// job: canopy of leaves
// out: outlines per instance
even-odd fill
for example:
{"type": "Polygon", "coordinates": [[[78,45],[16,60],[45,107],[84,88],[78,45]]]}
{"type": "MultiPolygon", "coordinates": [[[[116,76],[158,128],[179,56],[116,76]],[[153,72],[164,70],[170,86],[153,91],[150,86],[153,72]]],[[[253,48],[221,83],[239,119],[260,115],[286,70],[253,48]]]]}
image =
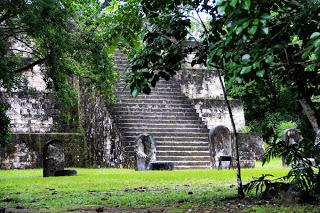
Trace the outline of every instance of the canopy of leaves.
{"type": "MultiPolygon", "coordinates": [[[[319,84],[320,80],[319,64],[320,46],[320,2],[313,0],[228,0],[206,1],[165,1],[145,0],[140,3],[142,10],[148,24],[147,31],[144,36],[143,48],[133,60],[132,73],[128,76],[127,81],[133,95],[137,95],[141,92],[150,93],[150,86],[155,86],[157,81],[161,78],[168,79],[178,72],[187,55],[195,52],[195,58],[191,65],[200,64],[218,69],[224,74],[228,88],[233,97],[244,97],[245,104],[251,118],[257,115],[265,116],[262,112],[270,107],[276,111],[280,108],[285,109],[285,105],[273,104],[286,96],[290,106],[287,114],[301,113],[301,108],[298,104],[298,99],[305,98],[314,110],[316,103],[311,101],[314,97],[318,97],[320,92],[319,84]],[[196,19],[203,28],[200,41],[189,40],[190,23],[196,19]],[[205,13],[211,20],[209,25],[202,21],[200,13],[205,13]],[[193,13],[197,17],[192,17],[193,13]]],[[[303,123],[304,119],[296,116],[293,120],[303,123]]],[[[276,122],[291,120],[289,115],[287,118],[280,119],[276,122]]]]}
{"type": "MultiPolygon", "coordinates": [[[[101,94],[111,101],[113,100],[113,86],[118,77],[118,73],[114,70],[112,58],[116,45],[121,42],[130,46],[138,46],[137,39],[133,39],[142,27],[142,22],[137,9],[137,2],[133,1],[129,4],[120,4],[116,1],[110,2],[106,1],[104,7],[109,6],[105,11],[98,0],[2,0],[0,4],[0,87],[9,91],[14,87],[18,87],[20,82],[22,73],[29,70],[37,65],[40,67],[48,87],[57,93],[57,97],[65,108],[72,108],[77,102],[77,92],[73,82],[78,79],[93,87],[101,94]],[[135,14],[129,18],[125,15],[126,13],[135,14]]],[[[8,120],[5,114],[6,107],[0,107],[0,123],[3,134],[8,133],[8,120]]],[[[3,105],[5,100],[1,100],[3,105]]],[[[1,137],[1,141],[5,138],[1,137]]]]}

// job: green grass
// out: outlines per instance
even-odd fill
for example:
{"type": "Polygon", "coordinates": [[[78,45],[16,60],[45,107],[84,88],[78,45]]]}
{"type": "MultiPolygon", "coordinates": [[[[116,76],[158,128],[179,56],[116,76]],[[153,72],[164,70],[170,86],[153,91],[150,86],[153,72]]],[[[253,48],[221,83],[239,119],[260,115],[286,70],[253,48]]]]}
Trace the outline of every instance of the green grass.
{"type": "MultiPolygon", "coordinates": [[[[141,172],[125,169],[89,169],[77,168],[78,175],[69,177],[54,177],[42,178],[42,169],[22,170],[0,170],[0,207],[8,207],[15,208],[18,206],[45,211],[61,211],[84,208],[82,209],[94,208],[98,206],[108,206],[130,208],[140,208],[163,209],[171,211],[185,211],[189,209],[210,209],[212,205],[224,208],[225,202],[220,199],[236,195],[236,170],[187,170],[165,171],[147,171],[141,172]]],[[[242,177],[244,182],[250,181],[253,177],[257,177],[265,173],[269,173],[277,177],[287,174],[288,168],[281,168],[281,161],[277,160],[263,168],[259,163],[255,169],[242,169],[242,177]]],[[[265,207],[256,209],[254,211],[269,209],[268,204],[265,207]]]]}

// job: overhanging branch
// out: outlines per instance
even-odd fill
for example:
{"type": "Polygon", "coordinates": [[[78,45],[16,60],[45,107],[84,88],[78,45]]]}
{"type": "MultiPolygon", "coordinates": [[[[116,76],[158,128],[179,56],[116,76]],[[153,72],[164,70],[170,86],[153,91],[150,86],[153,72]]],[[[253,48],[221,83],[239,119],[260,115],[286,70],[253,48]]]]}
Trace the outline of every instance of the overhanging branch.
{"type": "Polygon", "coordinates": [[[13,72],[18,73],[28,70],[29,69],[30,69],[35,66],[39,64],[45,63],[44,62],[48,59],[46,58],[42,58],[44,59],[40,59],[32,63],[27,65],[24,67],[18,69],[13,72]]]}

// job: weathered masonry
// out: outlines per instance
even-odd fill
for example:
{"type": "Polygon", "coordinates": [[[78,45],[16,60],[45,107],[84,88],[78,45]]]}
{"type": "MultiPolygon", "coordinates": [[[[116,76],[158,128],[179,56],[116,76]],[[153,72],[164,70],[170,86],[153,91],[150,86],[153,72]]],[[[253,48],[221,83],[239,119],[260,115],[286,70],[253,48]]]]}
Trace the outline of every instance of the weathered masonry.
{"type": "MultiPolygon", "coordinates": [[[[193,69],[185,68],[173,79],[169,81],[161,80],[149,95],[141,95],[136,98],[131,97],[129,92],[123,90],[125,72],[129,66],[125,57],[119,51],[115,56],[115,61],[121,76],[116,88],[116,103],[112,105],[107,104],[91,89],[84,86],[81,82],[77,82],[79,97],[78,107],[74,111],[73,123],[66,123],[63,118],[63,114],[55,96],[51,91],[47,90],[37,67],[26,73],[24,86],[18,90],[9,92],[2,90],[0,97],[6,100],[11,104],[11,109],[7,113],[11,120],[11,126],[13,137],[12,145],[5,150],[0,150],[0,168],[32,168],[41,166],[42,159],[41,152],[43,144],[50,139],[57,139],[64,142],[66,161],[66,166],[128,167],[133,168],[135,159],[134,153],[135,141],[140,134],[153,136],[156,144],[156,162],[173,162],[176,168],[210,168],[218,166],[217,162],[220,156],[234,156],[234,146],[229,115],[223,97],[222,90],[215,72],[204,69],[193,69]],[[216,134],[211,134],[209,139],[209,129],[216,134]]],[[[242,166],[252,167],[263,152],[262,140],[258,135],[250,134],[240,134],[240,157],[242,166]]],[[[241,102],[234,99],[231,103],[237,130],[241,130],[245,125],[244,114],[241,102]]]]}

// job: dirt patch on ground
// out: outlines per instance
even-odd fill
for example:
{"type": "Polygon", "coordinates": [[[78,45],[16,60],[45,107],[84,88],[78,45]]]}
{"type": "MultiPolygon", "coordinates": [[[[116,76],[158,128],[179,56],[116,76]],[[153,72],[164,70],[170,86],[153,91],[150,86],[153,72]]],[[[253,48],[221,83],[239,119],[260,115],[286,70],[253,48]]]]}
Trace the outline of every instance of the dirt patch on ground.
{"type": "MultiPolygon", "coordinates": [[[[293,208],[293,205],[286,206],[281,204],[279,200],[272,199],[250,198],[239,199],[235,197],[229,197],[212,201],[209,205],[201,205],[193,206],[192,209],[184,209],[179,208],[180,202],[178,202],[172,206],[167,206],[160,209],[140,209],[121,207],[99,206],[95,208],[91,209],[77,209],[65,211],[64,213],[94,213],[98,212],[111,213],[156,213],[177,212],[175,211],[182,212],[211,213],[229,212],[233,213],[235,212],[239,213],[246,212],[257,212],[251,208],[264,207],[268,206],[270,208],[282,206],[285,207],[289,207],[293,208]]],[[[0,213],[32,213],[49,212],[47,211],[39,211],[30,209],[16,208],[0,208],[0,213]]],[[[307,207],[310,212],[319,212],[319,205],[314,205],[312,204],[307,207]]]]}
{"type": "MultiPolygon", "coordinates": [[[[106,207],[98,207],[94,209],[79,209],[67,211],[63,212],[66,213],[95,213],[99,212],[110,213],[158,213],[167,212],[164,210],[156,210],[140,209],[126,208],[106,207]]],[[[10,208],[0,208],[0,213],[44,213],[49,211],[39,211],[30,209],[10,208]]]]}

